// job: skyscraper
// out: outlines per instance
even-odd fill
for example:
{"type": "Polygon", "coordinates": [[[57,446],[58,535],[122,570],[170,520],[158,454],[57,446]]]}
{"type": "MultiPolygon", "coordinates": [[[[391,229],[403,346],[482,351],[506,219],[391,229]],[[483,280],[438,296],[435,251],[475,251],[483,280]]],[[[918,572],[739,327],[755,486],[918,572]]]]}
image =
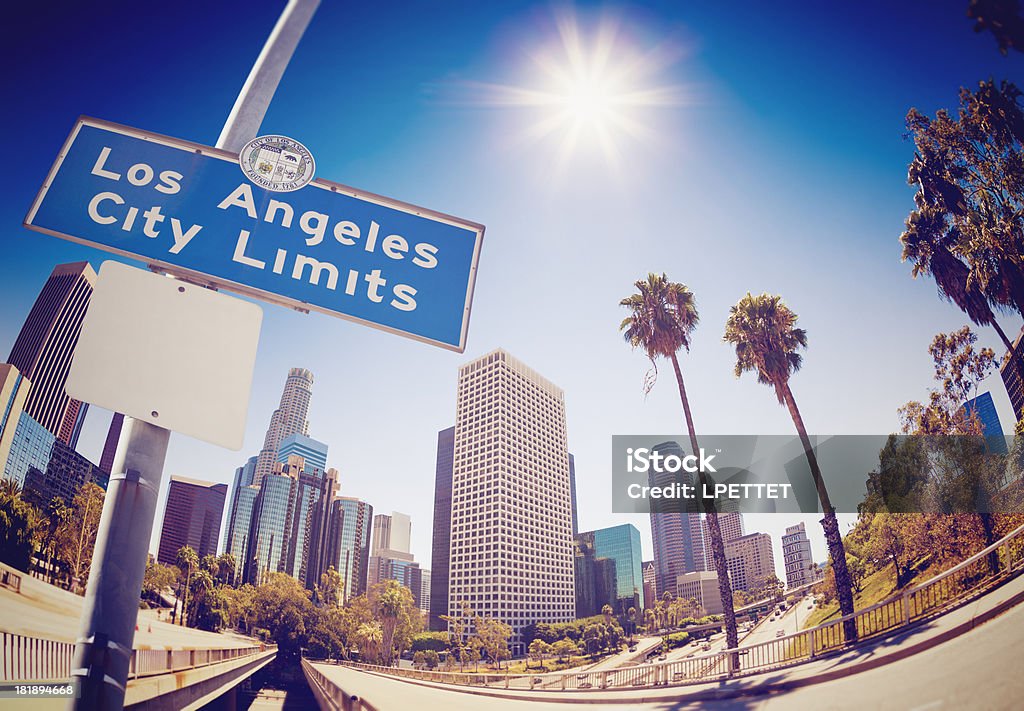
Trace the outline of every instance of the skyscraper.
{"type": "MultiPolygon", "coordinates": [[[[718,517],[720,529],[724,543],[742,537],[744,533],[742,514],[737,511],[723,511],[719,510],[718,517]]],[[[704,565],[704,571],[714,571],[713,552],[709,526],[706,516],[703,520],[704,554],[705,558],[704,565]]]]}
{"type": "Polygon", "coordinates": [[[232,505],[226,526],[227,532],[224,545],[224,552],[231,554],[235,558],[239,580],[245,578],[245,564],[249,557],[248,552],[250,532],[255,505],[260,489],[253,485],[246,485],[232,491],[232,505]]]}
{"type": "Polygon", "coordinates": [[[245,566],[245,581],[255,584],[263,582],[269,572],[284,572],[288,548],[287,534],[291,529],[297,477],[292,475],[289,465],[276,464],[259,485],[251,519],[245,566]]]}
{"type": "Polygon", "coordinates": [[[811,567],[813,563],[810,542],[805,529],[804,523],[800,522],[796,525],[787,527],[785,533],[782,537],[782,548],[786,578],[786,584],[788,588],[795,588],[814,581],[817,577],[811,567]]]}
{"type": "Polygon", "coordinates": [[[524,652],[521,630],[530,623],[572,621],[575,610],[571,505],[564,395],[561,389],[500,348],[459,368],[452,490],[450,572],[448,611],[458,617],[466,604],[474,613],[503,621],[512,627],[512,653],[524,652]]]}
{"type": "Polygon", "coordinates": [[[966,415],[976,414],[981,425],[982,432],[985,436],[988,448],[994,454],[1007,455],[1008,447],[994,403],[990,392],[985,392],[965,402],[963,406],[966,415]]]}
{"type": "Polygon", "coordinates": [[[32,308],[12,348],[8,361],[34,384],[23,409],[28,415],[63,442],[75,447],[87,405],[68,397],[65,391],[65,385],[86,310],[94,288],[96,274],[86,261],[56,266],[32,308]]]}
{"type": "Polygon", "coordinates": [[[123,425],[124,418],[123,414],[114,412],[112,417],[102,452],[99,467],[110,474],[112,468],[118,442],[123,425]]]}
{"type": "Polygon", "coordinates": [[[437,441],[432,541],[430,588],[429,629],[436,631],[447,630],[447,623],[440,617],[448,615],[452,490],[452,481],[454,454],[455,426],[439,431],[437,441]]]}
{"type": "MultiPolygon", "coordinates": [[[[704,546],[701,519],[694,503],[689,501],[686,512],[679,511],[677,502],[666,499],[651,500],[650,520],[651,524],[656,574],[656,594],[659,599],[666,590],[674,594],[677,578],[684,573],[704,570],[705,564],[704,546]]],[[[693,484],[692,477],[683,471],[678,474],[666,471],[658,471],[652,466],[648,475],[650,486],[668,486],[680,479],[686,484],[693,484]]],[[[657,445],[652,449],[664,455],[685,456],[684,450],[675,442],[669,441],[657,445]]]]}
{"type": "Polygon", "coordinates": [[[302,368],[292,368],[289,372],[278,408],[273,413],[265,438],[263,447],[258,456],[255,474],[254,483],[259,484],[265,476],[273,470],[274,463],[278,461],[278,451],[282,440],[291,435],[297,434],[308,435],[308,424],[307,417],[313,382],[313,376],[310,371],[302,368]]]}
{"type": "Polygon", "coordinates": [[[577,499],[575,472],[575,463],[573,454],[569,453],[568,457],[569,465],[570,486],[571,506],[572,534],[575,537],[578,533],[577,499]]]}
{"type": "Polygon", "coordinates": [[[752,533],[725,543],[725,554],[733,590],[743,590],[747,592],[756,592],[769,576],[775,575],[774,559],[770,535],[765,533],[752,533]]]}
{"type": "Polygon", "coordinates": [[[342,603],[366,592],[367,574],[373,513],[373,507],[355,497],[338,497],[332,501],[326,547],[326,564],[332,566],[342,575],[342,603]]]}
{"type": "Polygon", "coordinates": [[[224,503],[228,488],[226,484],[201,481],[173,475],[170,480],[165,510],[162,525],[157,557],[159,562],[171,565],[175,563],[178,549],[186,545],[192,547],[200,558],[206,555],[216,555],[224,503]]]}
{"type": "Polygon", "coordinates": [[[0,364],[0,474],[4,471],[12,445],[15,439],[15,434],[24,405],[31,387],[31,382],[13,366],[8,364],[0,364]]]}
{"type": "MultiPolygon", "coordinates": [[[[1000,376],[1003,381],[1017,421],[1024,419],[1024,383],[1021,379],[1017,365],[1013,360],[1004,358],[1000,368],[1000,376]]],[[[1024,327],[1013,342],[1014,351],[1020,354],[1022,345],[1024,345],[1024,327]]]]}
{"type": "Polygon", "coordinates": [[[653,561],[642,561],[643,591],[643,603],[644,609],[653,608],[657,600],[656,591],[656,568],[653,561]]]}

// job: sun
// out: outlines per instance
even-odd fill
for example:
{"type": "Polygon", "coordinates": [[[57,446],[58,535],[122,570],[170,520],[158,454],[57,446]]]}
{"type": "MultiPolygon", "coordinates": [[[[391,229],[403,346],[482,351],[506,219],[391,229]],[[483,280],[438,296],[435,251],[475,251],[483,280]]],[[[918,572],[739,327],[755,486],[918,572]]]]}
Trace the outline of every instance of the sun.
{"type": "Polygon", "coordinates": [[[587,29],[573,12],[566,10],[554,15],[554,33],[528,46],[529,67],[519,84],[472,84],[474,104],[522,110],[528,115],[523,123],[523,139],[550,146],[558,170],[564,169],[574,158],[598,151],[612,168],[620,163],[624,149],[630,142],[653,140],[656,136],[648,124],[652,111],[686,103],[686,95],[682,86],[660,83],[660,75],[682,55],[682,45],[671,41],[654,43],[637,37],[641,35],[615,17],[603,16],[587,29]]]}

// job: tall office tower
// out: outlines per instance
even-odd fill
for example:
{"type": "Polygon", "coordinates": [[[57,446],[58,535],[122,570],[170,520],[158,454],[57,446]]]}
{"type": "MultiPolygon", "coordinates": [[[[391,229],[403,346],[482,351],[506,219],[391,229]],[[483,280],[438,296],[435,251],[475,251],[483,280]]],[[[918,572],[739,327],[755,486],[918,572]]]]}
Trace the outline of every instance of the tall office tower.
{"type": "Polygon", "coordinates": [[[477,614],[503,621],[512,627],[511,651],[523,653],[522,629],[531,623],[571,621],[574,617],[575,602],[570,484],[563,391],[500,348],[461,367],[459,374],[452,488],[449,614],[459,617],[465,604],[477,614]]]}
{"type": "Polygon", "coordinates": [[[419,609],[428,616],[431,608],[431,584],[432,574],[430,570],[422,569],[421,574],[420,600],[419,609]]]}
{"type": "Polygon", "coordinates": [[[245,564],[248,558],[248,550],[250,529],[253,521],[253,514],[260,489],[252,484],[233,490],[232,495],[232,503],[226,527],[227,533],[223,547],[224,552],[232,555],[236,562],[237,577],[244,580],[245,572],[245,564]]]}
{"type": "Polygon", "coordinates": [[[653,608],[657,600],[656,589],[656,569],[653,559],[652,561],[642,561],[643,591],[643,603],[644,609],[653,608]]]}
{"type": "Polygon", "coordinates": [[[245,563],[245,581],[254,584],[263,583],[270,572],[284,572],[288,548],[287,534],[291,529],[297,476],[293,475],[289,466],[275,463],[273,468],[257,486],[258,490],[251,518],[245,563]]]}
{"type": "Polygon", "coordinates": [[[578,533],[577,498],[575,472],[575,465],[573,453],[569,453],[568,457],[569,461],[570,490],[571,500],[572,535],[575,537],[578,533]]]}
{"type": "Polygon", "coordinates": [[[68,397],[65,391],[65,384],[79,336],[82,322],[94,288],[96,274],[86,261],[56,266],[32,308],[11,351],[8,361],[34,384],[24,407],[27,414],[62,441],[75,448],[87,405],[68,397]]]}
{"type": "Polygon", "coordinates": [[[342,604],[366,592],[367,575],[373,507],[369,504],[354,497],[337,497],[332,503],[326,543],[327,554],[326,559],[328,565],[335,568],[342,576],[342,604]]]}
{"type": "Polygon", "coordinates": [[[254,482],[258,485],[265,476],[273,470],[274,465],[278,460],[278,449],[283,439],[294,434],[308,435],[308,424],[307,417],[313,382],[313,376],[310,371],[302,368],[292,368],[288,374],[278,409],[274,410],[265,438],[263,447],[258,456],[254,482]]]}
{"type": "MultiPolygon", "coordinates": [[[[675,592],[676,580],[683,573],[704,570],[705,566],[704,546],[701,520],[694,501],[687,502],[686,512],[679,511],[679,501],[666,499],[651,500],[650,520],[651,524],[656,574],[656,595],[659,599],[666,591],[675,592]]],[[[678,481],[685,484],[693,484],[691,475],[684,472],[655,471],[652,465],[648,477],[650,486],[667,486],[678,481]]],[[[671,441],[657,444],[653,449],[664,455],[685,456],[685,452],[676,442],[671,441]]]]}
{"type": "Polygon", "coordinates": [[[200,559],[206,555],[216,555],[222,516],[228,485],[195,480],[177,476],[171,476],[158,549],[158,562],[174,565],[179,548],[187,545],[193,548],[200,559]]]}
{"type": "Polygon", "coordinates": [[[716,572],[702,571],[682,574],[677,580],[675,596],[684,600],[694,599],[707,615],[721,614],[724,612],[718,582],[718,576],[716,572]]]}
{"type": "Polygon", "coordinates": [[[325,512],[324,502],[333,499],[336,480],[327,477],[325,470],[328,445],[301,435],[292,435],[282,440],[279,450],[279,461],[274,467],[287,473],[295,479],[289,526],[285,532],[285,559],[282,570],[310,587],[319,582],[319,562],[321,543],[319,534],[322,529],[321,519],[325,512]],[[304,452],[308,459],[293,452],[304,452]]]}
{"type": "Polygon", "coordinates": [[[113,466],[113,462],[124,421],[124,414],[114,412],[113,414],[106,438],[104,444],[99,465],[101,469],[110,473],[113,466]]]}
{"type": "Polygon", "coordinates": [[[371,550],[371,555],[380,555],[386,551],[391,551],[409,554],[411,546],[411,520],[407,514],[392,511],[392,515],[379,514],[373,517],[373,524],[371,550]]]}
{"type": "MultiPolygon", "coordinates": [[[[65,443],[55,438],[49,433],[43,430],[51,438],[52,444],[45,468],[29,467],[25,474],[23,489],[23,498],[44,512],[53,498],[60,498],[69,506],[78,492],[87,483],[93,483],[106,490],[109,480],[109,475],[65,443]]],[[[26,415],[21,418],[25,422],[32,420],[26,415]]]]}
{"type": "Polygon", "coordinates": [[[435,631],[447,630],[447,624],[441,617],[448,615],[451,525],[452,481],[454,454],[455,426],[439,431],[437,442],[433,520],[430,589],[430,605],[428,623],[429,629],[435,631]]]}
{"type": "MultiPolygon", "coordinates": [[[[1005,387],[1016,417],[1018,421],[1024,418],[1024,383],[1021,379],[1017,366],[1012,359],[1004,358],[1000,368],[1000,375],[1005,387]]],[[[1020,349],[1024,343],[1024,327],[1013,342],[1013,348],[1016,353],[1024,355],[1020,349]]]]}
{"type": "Polygon", "coordinates": [[[31,382],[13,366],[9,364],[0,364],[0,422],[0,473],[4,472],[24,405],[31,387],[31,382]]]}
{"type": "Polygon", "coordinates": [[[725,550],[727,565],[733,590],[743,590],[747,592],[754,592],[760,588],[769,576],[775,575],[774,559],[770,535],[765,533],[752,533],[725,543],[725,550]]]}
{"type": "MultiPolygon", "coordinates": [[[[240,565],[244,559],[239,554],[244,546],[243,539],[247,539],[253,501],[247,501],[242,509],[242,516],[245,521],[244,528],[239,528],[237,520],[239,499],[242,495],[243,490],[252,485],[255,465],[257,459],[254,455],[248,459],[244,466],[236,468],[228,498],[224,528],[224,535],[220,549],[235,556],[236,562],[240,565]]],[[[115,427],[112,421],[111,430],[115,427]]]]}
{"type": "Polygon", "coordinates": [[[311,542],[305,563],[305,584],[308,589],[314,590],[320,582],[321,575],[326,572],[330,564],[327,558],[327,538],[330,524],[331,506],[337,495],[338,487],[338,471],[333,468],[327,468],[320,480],[320,493],[310,513],[311,525],[309,536],[311,542]]]}
{"type": "Polygon", "coordinates": [[[962,407],[967,416],[976,414],[981,425],[982,432],[985,436],[990,453],[1004,455],[1008,454],[1008,447],[994,403],[990,392],[985,392],[965,402],[962,407]]]}
{"type": "MultiPolygon", "coordinates": [[[[734,510],[729,511],[719,511],[718,516],[720,529],[724,543],[742,537],[744,533],[742,514],[734,510]]],[[[704,554],[705,558],[704,565],[704,571],[714,571],[713,552],[711,541],[710,527],[705,516],[703,520],[704,554]]]]}
{"type": "Polygon", "coordinates": [[[617,526],[580,533],[575,537],[576,555],[574,560],[576,577],[576,616],[582,618],[599,614],[605,605],[610,605],[616,615],[625,616],[631,607],[640,610],[643,581],[641,548],[639,531],[629,523],[617,526]]]}
{"type": "Polygon", "coordinates": [[[791,589],[815,581],[817,577],[812,569],[813,561],[810,544],[803,521],[796,525],[787,527],[785,533],[782,537],[782,548],[786,577],[786,586],[791,589]]]}

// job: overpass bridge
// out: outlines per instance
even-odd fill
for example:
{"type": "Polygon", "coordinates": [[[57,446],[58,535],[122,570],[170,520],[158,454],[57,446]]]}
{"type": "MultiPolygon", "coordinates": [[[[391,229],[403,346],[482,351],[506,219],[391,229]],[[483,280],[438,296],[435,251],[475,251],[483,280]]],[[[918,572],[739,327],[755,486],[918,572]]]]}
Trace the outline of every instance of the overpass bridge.
{"type": "MultiPolygon", "coordinates": [[[[233,708],[236,688],[276,657],[276,648],[239,635],[206,633],[163,622],[156,611],[142,610],[140,614],[130,662],[124,707],[136,709],[196,709],[220,697],[225,708],[233,708]]],[[[0,683],[20,682],[58,684],[70,683],[72,659],[83,599],[0,564],[0,683]]],[[[37,704],[39,708],[64,708],[67,699],[56,698],[37,704]]]]}

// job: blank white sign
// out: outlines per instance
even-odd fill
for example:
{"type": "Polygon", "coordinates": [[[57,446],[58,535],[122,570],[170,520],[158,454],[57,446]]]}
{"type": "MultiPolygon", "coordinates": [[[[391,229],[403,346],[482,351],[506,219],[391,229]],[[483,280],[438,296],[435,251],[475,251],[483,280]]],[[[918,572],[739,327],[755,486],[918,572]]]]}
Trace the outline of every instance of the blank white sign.
{"type": "Polygon", "coordinates": [[[242,447],[263,309],[257,305],[195,285],[111,261],[102,263],[65,387],[71,397],[236,451],[242,447]]]}

